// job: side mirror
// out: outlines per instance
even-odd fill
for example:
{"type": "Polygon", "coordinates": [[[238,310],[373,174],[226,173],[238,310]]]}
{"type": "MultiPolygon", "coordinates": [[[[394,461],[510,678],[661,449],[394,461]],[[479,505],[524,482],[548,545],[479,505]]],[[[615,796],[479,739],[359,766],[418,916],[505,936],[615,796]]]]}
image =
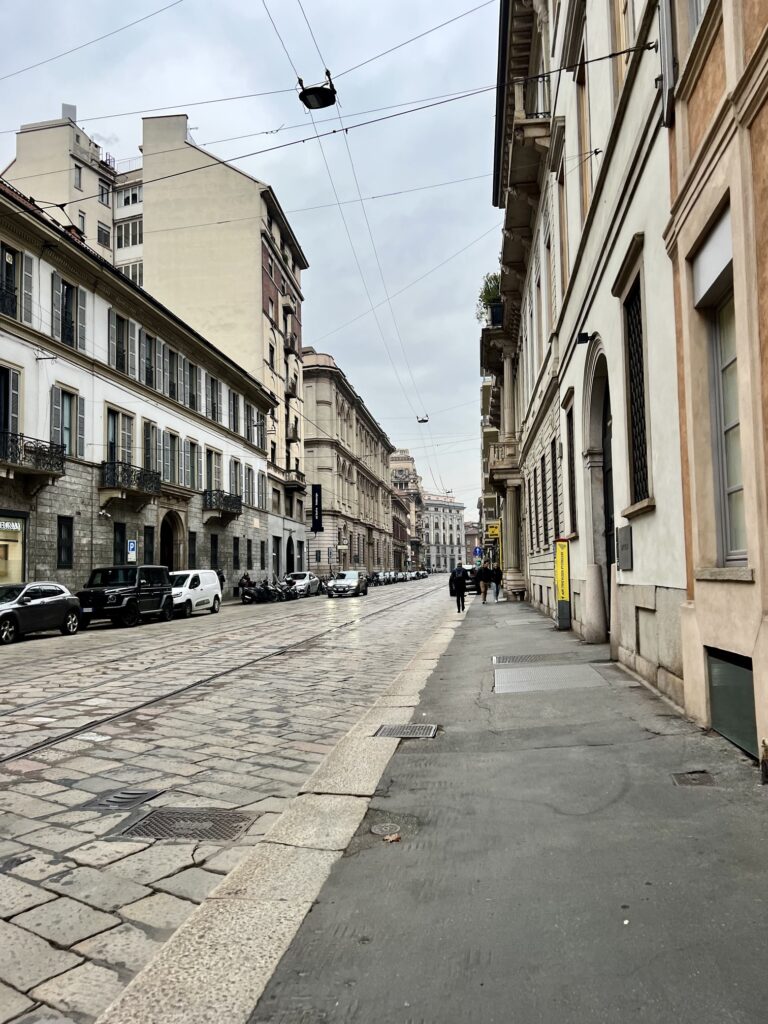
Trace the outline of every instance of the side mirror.
{"type": "Polygon", "coordinates": [[[17,603],[20,605],[29,605],[33,599],[26,595],[19,598],[17,603]]]}

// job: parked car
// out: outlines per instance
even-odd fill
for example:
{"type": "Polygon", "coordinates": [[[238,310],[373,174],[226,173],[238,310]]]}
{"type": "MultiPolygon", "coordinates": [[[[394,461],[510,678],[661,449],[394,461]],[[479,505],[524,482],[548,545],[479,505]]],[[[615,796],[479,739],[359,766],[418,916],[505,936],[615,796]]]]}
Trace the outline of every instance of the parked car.
{"type": "Polygon", "coordinates": [[[58,630],[64,635],[75,635],[80,627],[80,607],[78,599],[63,585],[52,581],[43,581],[26,584],[12,584],[0,586],[0,644],[7,645],[28,634],[58,630]]]}
{"type": "Polygon", "coordinates": [[[326,589],[329,598],[339,596],[361,596],[367,594],[368,590],[367,578],[356,570],[348,570],[337,573],[333,580],[328,582],[326,589]]]}
{"type": "Polygon", "coordinates": [[[174,611],[188,618],[196,611],[207,611],[214,614],[218,613],[221,603],[221,587],[216,570],[181,570],[170,573],[174,611]]]}
{"type": "Polygon", "coordinates": [[[319,592],[320,582],[319,578],[314,574],[310,572],[295,572],[288,574],[287,579],[292,579],[294,582],[293,586],[300,597],[305,597],[315,595],[319,592]]]}
{"type": "Polygon", "coordinates": [[[120,565],[93,569],[84,589],[77,594],[81,608],[81,628],[86,628],[93,619],[106,619],[131,628],[147,617],[158,617],[168,622],[173,618],[174,607],[171,584],[167,567],[150,565],[120,565]]]}

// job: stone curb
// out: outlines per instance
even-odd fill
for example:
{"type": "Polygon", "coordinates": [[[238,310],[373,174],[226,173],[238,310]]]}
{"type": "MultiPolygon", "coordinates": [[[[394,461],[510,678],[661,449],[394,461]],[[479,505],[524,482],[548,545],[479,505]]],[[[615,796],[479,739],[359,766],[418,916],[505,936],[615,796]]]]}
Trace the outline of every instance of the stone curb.
{"type": "Polygon", "coordinates": [[[399,740],[372,737],[380,724],[398,724],[411,721],[421,691],[461,622],[446,618],[388,689],[327,756],[248,858],[228,874],[96,1021],[101,1024],[245,1024],[335,864],[357,830],[399,740]]]}

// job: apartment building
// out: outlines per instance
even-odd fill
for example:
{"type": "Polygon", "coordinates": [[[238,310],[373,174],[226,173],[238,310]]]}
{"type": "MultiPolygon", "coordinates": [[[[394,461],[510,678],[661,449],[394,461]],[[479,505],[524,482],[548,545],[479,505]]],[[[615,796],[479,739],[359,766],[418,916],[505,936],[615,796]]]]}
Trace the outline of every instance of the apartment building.
{"type": "MultiPolygon", "coordinates": [[[[278,398],[267,426],[270,555],[269,566],[277,574],[303,567],[305,486],[302,443],[301,274],[309,265],[271,187],[203,150],[191,139],[186,115],[144,118],[141,156],[116,163],[77,126],[75,107],[64,105],[61,119],[24,125],[16,136],[16,156],[3,175],[25,195],[44,196],[50,215],[65,225],[75,225],[89,246],[137,285],[141,286],[214,344],[278,398]]],[[[236,431],[239,427],[234,406],[228,413],[236,431]]]]}
{"type": "Polygon", "coordinates": [[[75,228],[65,228],[10,186],[0,182],[0,490],[0,583],[56,578],[74,589],[82,587],[93,565],[145,561],[177,568],[211,567],[223,570],[230,595],[243,569],[268,569],[267,425],[278,403],[275,396],[227,355],[86,245],[75,228]]]}
{"type": "Polygon", "coordinates": [[[423,540],[424,561],[427,569],[433,571],[450,571],[458,564],[463,564],[465,546],[464,527],[464,512],[465,506],[448,493],[440,495],[424,493],[423,540]]]}
{"type": "Polygon", "coordinates": [[[613,654],[682,704],[683,700],[680,607],[686,595],[680,453],[673,275],[662,239],[669,212],[669,135],[663,124],[660,54],[648,47],[661,37],[658,4],[636,0],[606,4],[594,0],[561,0],[558,4],[501,0],[493,201],[504,213],[501,265],[502,308],[481,334],[481,372],[494,378],[491,417],[500,439],[489,447],[488,480],[500,497],[505,589],[520,578],[535,606],[555,617],[554,540],[569,539],[572,627],[588,642],[610,641],[613,654]],[[607,55],[624,48],[632,51],[614,59],[607,55]]]}
{"type": "Polygon", "coordinates": [[[391,499],[392,507],[393,558],[392,562],[394,570],[409,570],[414,567],[411,563],[411,552],[409,544],[409,504],[394,491],[391,499]]]}
{"type": "Polygon", "coordinates": [[[395,449],[390,458],[392,490],[406,503],[408,510],[408,527],[411,565],[415,568],[423,566],[422,542],[423,530],[423,494],[422,479],[418,472],[414,458],[407,449],[395,449]]]}
{"type": "MultiPolygon", "coordinates": [[[[320,574],[361,566],[371,571],[393,568],[393,538],[390,475],[390,458],[394,447],[348,379],[330,355],[306,347],[303,351],[304,367],[304,418],[305,448],[308,482],[322,487],[323,533],[308,534],[309,567],[320,574]]],[[[311,510],[307,510],[307,523],[311,526],[311,510]]]]}

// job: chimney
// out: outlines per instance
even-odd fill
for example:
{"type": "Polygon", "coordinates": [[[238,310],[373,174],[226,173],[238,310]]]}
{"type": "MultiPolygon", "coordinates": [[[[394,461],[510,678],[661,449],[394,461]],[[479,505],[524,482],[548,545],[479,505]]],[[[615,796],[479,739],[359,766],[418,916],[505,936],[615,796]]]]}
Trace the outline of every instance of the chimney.
{"type": "Polygon", "coordinates": [[[70,120],[76,123],[77,115],[77,110],[76,105],[63,103],[61,110],[61,116],[63,120],[70,120]]]}

